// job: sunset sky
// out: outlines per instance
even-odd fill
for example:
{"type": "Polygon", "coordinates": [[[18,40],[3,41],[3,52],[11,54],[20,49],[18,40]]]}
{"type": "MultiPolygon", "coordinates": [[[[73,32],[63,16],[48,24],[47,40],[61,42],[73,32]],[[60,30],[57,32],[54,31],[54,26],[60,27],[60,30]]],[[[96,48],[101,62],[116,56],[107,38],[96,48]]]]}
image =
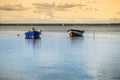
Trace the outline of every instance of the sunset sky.
{"type": "Polygon", "coordinates": [[[53,23],[89,23],[103,23],[116,22],[120,22],[120,0],[0,0],[0,23],[36,23],[44,23],[42,22],[48,23],[46,22],[53,23]]]}

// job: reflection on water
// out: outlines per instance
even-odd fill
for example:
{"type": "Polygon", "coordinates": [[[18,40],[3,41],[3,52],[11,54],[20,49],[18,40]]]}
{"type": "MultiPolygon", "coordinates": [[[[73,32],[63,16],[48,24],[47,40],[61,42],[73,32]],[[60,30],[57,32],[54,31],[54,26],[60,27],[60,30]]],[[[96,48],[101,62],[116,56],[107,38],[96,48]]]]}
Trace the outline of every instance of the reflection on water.
{"type": "Polygon", "coordinates": [[[84,37],[69,37],[71,45],[74,46],[81,45],[83,42],[84,41],[84,37]]]}
{"type": "Polygon", "coordinates": [[[84,37],[79,37],[69,38],[67,34],[68,33],[57,32],[51,33],[53,32],[47,32],[42,34],[42,38],[40,39],[24,39],[24,36],[20,35],[22,36],[17,37],[13,34],[12,38],[10,34],[0,34],[0,46],[1,44],[0,48],[0,80],[120,80],[120,52],[120,36],[115,34],[114,34],[110,37],[104,33],[100,34],[96,33],[94,41],[92,35],[93,34],[88,34],[86,33],[84,37]],[[90,35],[92,36],[87,36],[90,35]]]}
{"type": "Polygon", "coordinates": [[[26,42],[29,47],[33,46],[31,47],[36,48],[42,47],[41,46],[41,39],[25,39],[26,42]]]}

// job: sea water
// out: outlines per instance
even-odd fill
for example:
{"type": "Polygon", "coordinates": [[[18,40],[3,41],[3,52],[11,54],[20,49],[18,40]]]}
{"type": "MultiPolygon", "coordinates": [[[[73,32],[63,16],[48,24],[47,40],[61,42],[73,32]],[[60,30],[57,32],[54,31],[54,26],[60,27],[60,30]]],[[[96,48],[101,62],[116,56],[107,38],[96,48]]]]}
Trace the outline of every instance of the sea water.
{"type": "Polygon", "coordinates": [[[25,39],[24,32],[16,32],[12,31],[14,32],[0,32],[0,80],[120,80],[120,32],[85,32],[84,37],[77,37],[71,38],[69,37],[67,32],[42,32],[41,39],[25,39]],[[21,34],[18,37],[17,34],[21,34]]]}

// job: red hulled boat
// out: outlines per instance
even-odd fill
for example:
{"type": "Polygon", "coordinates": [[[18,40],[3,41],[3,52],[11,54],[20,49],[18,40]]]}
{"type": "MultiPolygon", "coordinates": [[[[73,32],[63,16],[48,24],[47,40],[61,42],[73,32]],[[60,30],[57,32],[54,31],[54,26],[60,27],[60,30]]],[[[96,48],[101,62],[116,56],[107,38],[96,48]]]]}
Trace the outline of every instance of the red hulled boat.
{"type": "Polygon", "coordinates": [[[79,30],[71,29],[67,31],[69,32],[68,33],[70,37],[83,37],[84,30],[79,30]]]}

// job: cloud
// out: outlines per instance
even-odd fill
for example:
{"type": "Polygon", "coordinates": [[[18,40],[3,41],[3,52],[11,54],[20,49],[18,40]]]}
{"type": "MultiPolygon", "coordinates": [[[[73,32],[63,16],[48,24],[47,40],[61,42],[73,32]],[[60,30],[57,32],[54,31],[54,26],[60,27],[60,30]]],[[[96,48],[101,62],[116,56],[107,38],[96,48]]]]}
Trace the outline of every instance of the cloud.
{"type": "Polygon", "coordinates": [[[34,6],[34,11],[32,12],[37,13],[41,14],[39,15],[43,17],[41,18],[45,20],[46,19],[48,19],[46,20],[51,19],[51,20],[57,17],[55,14],[57,10],[58,11],[64,12],[69,11],[73,9],[77,9],[75,8],[82,9],[80,8],[84,7],[88,5],[78,4],[72,3],[74,4],[70,3],[72,4],[68,3],[70,4],[66,3],[61,4],[51,3],[35,3],[31,4],[34,6]]]}
{"type": "Polygon", "coordinates": [[[70,4],[66,3],[62,4],[58,4],[52,3],[53,4],[47,3],[34,3],[33,6],[36,6],[34,7],[38,10],[46,10],[50,9],[48,10],[52,9],[50,10],[61,11],[67,11],[73,8],[78,7],[80,8],[86,6],[88,5],[78,4],[70,4]]]}
{"type": "Polygon", "coordinates": [[[95,0],[91,1],[93,0],[86,2],[89,4],[95,4],[100,2],[98,1],[93,1],[95,0]]]}
{"type": "Polygon", "coordinates": [[[120,14],[120,12],[117,12],[117,14],[120,14]]]}
{"type": "Polygon", "coordinates": [[[6,5],[0,6],[0,10],[9,11],[23,11],[29,9],[24,7],[20,4],[16,4],[18,5],[6,5]]]}
{"type": "Polygon", "coordinates": [[[91,7],[87,7],[83,10],[86,11],[98,11],[99,9],[91,7]]]}
{"type": "Polygon", "coordinates": [[[38,9],[47,9],[54,8],[55,7],[55,3],[51,4],[47,3],[34,3],[31,5],[33,5],[38,9]]]}
{"type": "Polygon", "coordinates": [[[106,21],[117,22],[119,23],[120,22],[120,18],[116,18],[114,17],[109,19],[106,21]]]}
{"type": "Polygon", "coordinates": [[[88,5],[84,8],[84,11],[98,11],[99,9],[95,6],[93,5],[99,4],[99,1],[91,0],[92,1],[88,1],[86,4],[88,5]]]}
{"type": "Polygon", "coordinates": [[[77,7],[82,7],[87,5],[77,4],[68,4],[66,3],[64,4],[57,5],[57,8],[66,9],[77,7]]]}

